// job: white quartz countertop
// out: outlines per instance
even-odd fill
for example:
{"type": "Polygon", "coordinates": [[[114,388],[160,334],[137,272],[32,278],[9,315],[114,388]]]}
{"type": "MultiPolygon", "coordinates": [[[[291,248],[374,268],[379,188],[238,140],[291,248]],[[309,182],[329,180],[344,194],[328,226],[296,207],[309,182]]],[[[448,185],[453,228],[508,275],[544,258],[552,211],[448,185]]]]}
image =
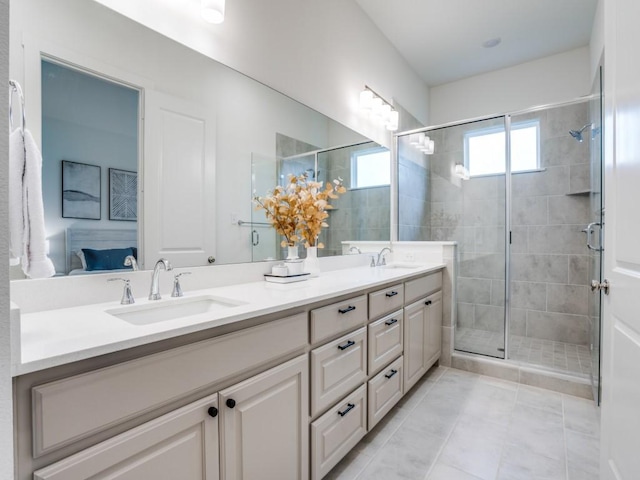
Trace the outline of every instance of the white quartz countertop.
{"type": "Polygon", "coordinates": [[[269,314],[355,292],[437,270],[445,267],[444,263],[432,263],[410,268],[359,267],[320,273],[318,277],[295,283],[279,284],[262,281],[185,292],[185,296],[178,300],[167,296],[157,302],[139,298],[132,307],[141,308],[163,304],[168,306],[194,298],[208,296],[239,304],[205,313],[143,325],[132,324],[107,312],[118,311],[123,307],[118,301],[16,315],[20,325],[20,340],[19,357],[12,362],[12,374],[16,376],[154,342],[225,325],[258,316],[269,314]]]}

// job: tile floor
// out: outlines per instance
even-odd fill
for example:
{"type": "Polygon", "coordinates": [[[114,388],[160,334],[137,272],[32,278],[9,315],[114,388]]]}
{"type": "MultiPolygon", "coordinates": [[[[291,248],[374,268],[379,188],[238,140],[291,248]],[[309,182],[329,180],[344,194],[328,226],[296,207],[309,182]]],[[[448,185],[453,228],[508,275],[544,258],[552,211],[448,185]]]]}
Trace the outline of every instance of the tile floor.
{"type": "MultiPolygon", "coordinates": [[[[583,377],[589,377],[592,368],[590,351],[587,346],[534,338],[511,335],[509,347],[509,359],[533,365],[538,365],[565,373],[576,374],[583,377]]],[[[455,348],[459,350],[487,355],[496,356],[498,347],[503,347],[503,334],[496,332],[467,328],[457,328],[455,338],[455,348]]]]}
{"type": "Polygon", "coordinates": [[[599,436],[599,411],[592,401],[445,367],[434,367],[398,404],[324,479],[329,480],[598,480],[599,436]]]}

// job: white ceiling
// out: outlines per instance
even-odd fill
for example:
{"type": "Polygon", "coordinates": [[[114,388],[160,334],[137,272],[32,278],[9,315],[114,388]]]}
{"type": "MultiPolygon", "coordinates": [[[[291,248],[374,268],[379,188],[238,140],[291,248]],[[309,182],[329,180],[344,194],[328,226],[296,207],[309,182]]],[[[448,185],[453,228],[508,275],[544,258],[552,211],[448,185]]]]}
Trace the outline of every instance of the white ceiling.
{"type": "Polygon", "coordinates": [[[355,0],[359,5],[429,86],[434,86],[494,70],[511,66],[588,45],[598,0],[355,0]],[[482,43],[494,37],[501,37],[502,43],[494,48],[483,48],[482,43]]]}

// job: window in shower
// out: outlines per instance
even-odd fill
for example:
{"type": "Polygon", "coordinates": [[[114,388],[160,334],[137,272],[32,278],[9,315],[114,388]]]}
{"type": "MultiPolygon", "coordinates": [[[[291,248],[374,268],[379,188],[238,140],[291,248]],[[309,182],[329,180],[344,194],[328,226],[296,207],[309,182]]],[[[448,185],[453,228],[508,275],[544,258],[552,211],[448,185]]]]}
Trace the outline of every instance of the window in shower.
{"type": "Polygon", "coordinates": [[[364,188],[382,186],[390,184],[390,176],[391,172],[390,161],[390,151],[383,147],[377,147],[358,151],[353,153],[351,159],[351,188],[364,188]]]}
{"type": "MultiPolygon", "coordinates": [[[[465,166],[468,170],[471,177],[501,174],[505,174],[505,131],[503,126],[492,126],[466,132],[464,136],[464,150],[465,166]]],[[[522,122],[514,123],[511,128],[511,166],[512,172],[521,172],[534,171],[540,169],[540,123],[538,119],[522,122]]]]}

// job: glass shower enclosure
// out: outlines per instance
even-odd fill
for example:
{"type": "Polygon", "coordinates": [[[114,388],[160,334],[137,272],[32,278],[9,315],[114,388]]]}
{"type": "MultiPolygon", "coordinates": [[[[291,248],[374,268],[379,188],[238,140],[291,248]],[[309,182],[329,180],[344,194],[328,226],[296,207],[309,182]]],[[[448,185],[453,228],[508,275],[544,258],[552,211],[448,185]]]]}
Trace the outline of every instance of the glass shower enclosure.
{"type": "Polygon", "coordinates": [[[590,291],[590,280],[598,278],[601,201],[601,163],[599,94],[590,99],[530,110],[514,114],[401,133],[397,138],[398,184],[398,237],[400,241],[457,241],[457,263],[454,347],[459,351],[504,359],[585,378],[594,375],[597,359],[591,355],[599,343],[599,304],[590,291]],[[425,136],[434,142],[433,153],[425,154],[425,136]],[[588,248],[585,233],[592,244],[588,248]]]}

